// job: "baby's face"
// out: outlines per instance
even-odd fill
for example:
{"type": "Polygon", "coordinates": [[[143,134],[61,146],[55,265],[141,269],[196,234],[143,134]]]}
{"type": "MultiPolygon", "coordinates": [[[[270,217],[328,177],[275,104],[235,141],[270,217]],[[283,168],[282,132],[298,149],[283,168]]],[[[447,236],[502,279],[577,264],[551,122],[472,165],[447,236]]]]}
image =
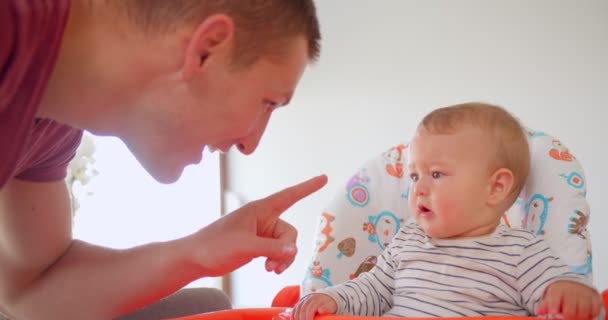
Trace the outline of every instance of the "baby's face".
{"type": "Polygon", "coordinates": [[[495,224],[498,219],[495,214],[490,213],[487,204],[490,188],[490,152],[494,149],[489,140],[480,129],[472,127],[464,127],[451,134],[438,134],[430,133],[423,128],[419,128],[410,144],[408,162],[408,172],[411,179],[411,184],[408,202],[416,220],[430,237],[445,238],[476,236],[490,224],[495,224]]]}

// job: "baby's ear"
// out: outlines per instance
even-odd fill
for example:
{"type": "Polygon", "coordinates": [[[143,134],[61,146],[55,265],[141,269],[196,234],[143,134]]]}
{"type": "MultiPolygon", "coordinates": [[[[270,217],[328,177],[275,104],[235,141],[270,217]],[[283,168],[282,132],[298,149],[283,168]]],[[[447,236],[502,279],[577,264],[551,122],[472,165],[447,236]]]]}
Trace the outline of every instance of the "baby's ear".
{"type": "Polygon", "coordinates": [[[508,169],[504,168],[500,168],[494,172],[494,174],[490,177],[489,184],[488,204],[493,207],[499,206],[509,197],[512,190],[514,186],[514,177],[512,172],[508,169]]]}

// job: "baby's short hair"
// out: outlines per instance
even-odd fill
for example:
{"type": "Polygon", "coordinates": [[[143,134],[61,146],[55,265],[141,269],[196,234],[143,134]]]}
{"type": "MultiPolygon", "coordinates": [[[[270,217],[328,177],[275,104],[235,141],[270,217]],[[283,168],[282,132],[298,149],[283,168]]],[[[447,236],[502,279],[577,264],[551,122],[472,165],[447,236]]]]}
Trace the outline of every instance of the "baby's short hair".
{"type": "Polygon", "coordinates": [[[530,154],[526,132],[518,120],[502,107],[485,103],[471,102],[437,109],[426,115],[420,124],[428,133],[445,134],[453,133],[465,125],[470,125],[480,128],[483,132],[487,133],[490,140],[495,142],[495,170],[501,168],[508,168],[514,175],[514,184],[508,199],[510,205],[514,202],[525,184],[530,170],[530,154]]]}

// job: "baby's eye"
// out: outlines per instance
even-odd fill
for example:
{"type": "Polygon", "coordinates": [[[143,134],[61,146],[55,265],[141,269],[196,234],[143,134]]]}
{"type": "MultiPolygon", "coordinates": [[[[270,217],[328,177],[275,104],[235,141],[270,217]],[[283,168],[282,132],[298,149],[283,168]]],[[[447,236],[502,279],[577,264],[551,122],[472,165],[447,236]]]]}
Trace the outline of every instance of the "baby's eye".
{"type": "Polygon", "coordinates": [[[410,179],[415,182],[418,181],[418,177],[419,178],[417,174],[413,173],[411,174],[410,175],[410,179]]]}
{"type": "Polygon", "coordinates": [[[440,172],[435,171],[433,172],[432,173],[432,177],[435,179],[437,179],[443,176],[444,175],[440,172]]]}

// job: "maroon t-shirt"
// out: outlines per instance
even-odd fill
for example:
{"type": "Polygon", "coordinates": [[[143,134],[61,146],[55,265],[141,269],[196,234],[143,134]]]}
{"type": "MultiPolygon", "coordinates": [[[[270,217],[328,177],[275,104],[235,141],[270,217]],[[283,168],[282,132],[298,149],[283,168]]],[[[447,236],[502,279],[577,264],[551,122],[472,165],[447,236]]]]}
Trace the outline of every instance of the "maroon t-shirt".
{"type": "Polygon", "coordinates": [[[47,119],[37,119],[36,114],[39,104],[56,61],[69,11],[69,0],[38,0],[34,1],[12,0],[0,0],[0,189],[13,177],[30,181],[50,181],[62,179],[66,176],[66,168],[80,142],[82,131],[47,119]]]}

